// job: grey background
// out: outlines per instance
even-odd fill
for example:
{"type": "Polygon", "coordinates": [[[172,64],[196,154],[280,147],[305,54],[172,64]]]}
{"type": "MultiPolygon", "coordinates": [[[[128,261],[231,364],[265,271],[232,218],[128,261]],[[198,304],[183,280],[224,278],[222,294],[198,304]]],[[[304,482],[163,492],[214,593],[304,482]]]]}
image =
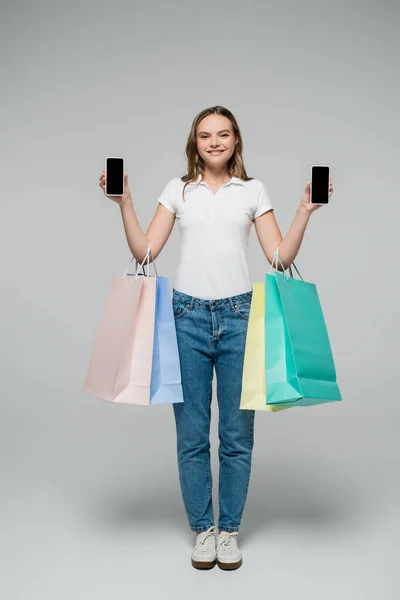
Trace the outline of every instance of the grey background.
{"type": "MultiPolygon", "coordinates": [[[[397,567],[399,524],[398,272],[399,49],[399,4],[395,2],[147,2],[1,2],[1,10],[1,306],[1,490],[0,501],[1,597],[7,600],[185,597],[267,597],[274,600],[399,598],[397,567]],[[244,160],[248,174],[266,182],[283,236],[289,228],[313,163],[330,165],[334,189],[331,204],[312,215],[296,263],[303,277],[317,284],[331,340],[343,402],[257,415],[252,475],[239,538],[244,566],[236,572],[198,572],[189,565],[195,535],[189,530],[179,488],[172,406],[146,408],[108,403],[82,392],[87,366],[111,275],[124,272],[131,258],[118,206],[106,198],[97,184],[107,155],[124,155],[138,217],[145,231],[157,207],[157,197],[169,179],[185,173],[184,148],[194,114],[215,103],[227,106],[237,116],[244,140],[244,160]]],[[[157,262],[158,272],[174,282],[180,239],[176,227],[157,262]]],[[[269,266],[252,230],[249,251],[252,281],[260,281],[269,266]]],[[[214,395],[211,437],[216,518],[217,514],[217,403],[214,395]]]]}

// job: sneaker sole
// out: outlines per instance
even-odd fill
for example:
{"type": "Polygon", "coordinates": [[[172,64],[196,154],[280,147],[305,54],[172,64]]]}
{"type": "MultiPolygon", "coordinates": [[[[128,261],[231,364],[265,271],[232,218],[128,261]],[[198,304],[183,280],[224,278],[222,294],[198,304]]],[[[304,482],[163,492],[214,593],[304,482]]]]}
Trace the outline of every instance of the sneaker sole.
{"type": "Polygon", "coordinates": [[[233,570],[239,568],[242,564],[242,559],[239,560],[239,561],[232,563],[234,562],[227,562],[217,561],[217,563],[220,569],[225,570],[233,570]]]}
{"type": "Polygon", "coordinates": [[[192,566],[197,569],[212,569],[217,563],[217,558],[213,561],[197,561],[193,559],[191,559],[192,566]]]}

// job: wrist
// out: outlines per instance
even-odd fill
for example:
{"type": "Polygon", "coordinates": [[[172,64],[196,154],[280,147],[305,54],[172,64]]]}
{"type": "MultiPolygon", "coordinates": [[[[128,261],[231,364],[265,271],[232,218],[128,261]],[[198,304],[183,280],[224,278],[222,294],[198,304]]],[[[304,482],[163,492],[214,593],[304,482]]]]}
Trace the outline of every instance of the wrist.
{"type": "Polygon", "coordinates": [[[301,202],[298,207],[297,209],[297,213],[304,217],[308,220],[311,214],[311,212],[304,203],[301,202]]]}
{"type": "Polygon", "coordinates": [[[121,208],[121,209],[132,204],[133,204],[132,198],[130,194],[129,195],[121,197],[121,199],[119,203],[121,208]]]}

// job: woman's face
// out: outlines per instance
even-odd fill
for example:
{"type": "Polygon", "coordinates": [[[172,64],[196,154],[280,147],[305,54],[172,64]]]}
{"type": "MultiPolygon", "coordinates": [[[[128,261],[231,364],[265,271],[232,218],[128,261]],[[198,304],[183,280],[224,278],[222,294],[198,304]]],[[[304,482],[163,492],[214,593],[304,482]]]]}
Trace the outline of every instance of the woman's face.
{"type": "Polygon", "coordinates": [[[212,114],[201,120],[197,127],[196,139],[198,152],[204,162],[204,164],[213,168],[222,166],[229,161],[234,152],[237,139],[234,134],[231,122],[227,117],[216,114],[212,114]]]}

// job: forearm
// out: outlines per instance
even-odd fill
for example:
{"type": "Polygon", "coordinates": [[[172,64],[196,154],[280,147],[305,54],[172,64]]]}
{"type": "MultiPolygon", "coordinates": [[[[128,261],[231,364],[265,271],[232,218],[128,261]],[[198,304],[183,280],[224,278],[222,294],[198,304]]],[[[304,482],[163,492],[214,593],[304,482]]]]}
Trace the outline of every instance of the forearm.
{"type": "MultiPolygon", "coordinates": [[[[300,248],[303,238],[311,213],[299,205],[292,223],[286,236],[282,240],[279,245],[279,255],[284,266],[288,268],[292,263],[296,257],[300,248]]],[[[280,263],[279,264],[279,270],[282,270],[280,263]]]]}
{"type": "MultiPolygon", "coordinates": [[[[134,257],[139,263],[143,262],[148,250],[148,240],[146,235],[143,231],[138,221],[135,209],[131,197],[130,199],[120,204],[121,214],[126,237],[128,245],[134,257]]],[[[150,257],[148,262],[151,262],[150,257]]]]}

